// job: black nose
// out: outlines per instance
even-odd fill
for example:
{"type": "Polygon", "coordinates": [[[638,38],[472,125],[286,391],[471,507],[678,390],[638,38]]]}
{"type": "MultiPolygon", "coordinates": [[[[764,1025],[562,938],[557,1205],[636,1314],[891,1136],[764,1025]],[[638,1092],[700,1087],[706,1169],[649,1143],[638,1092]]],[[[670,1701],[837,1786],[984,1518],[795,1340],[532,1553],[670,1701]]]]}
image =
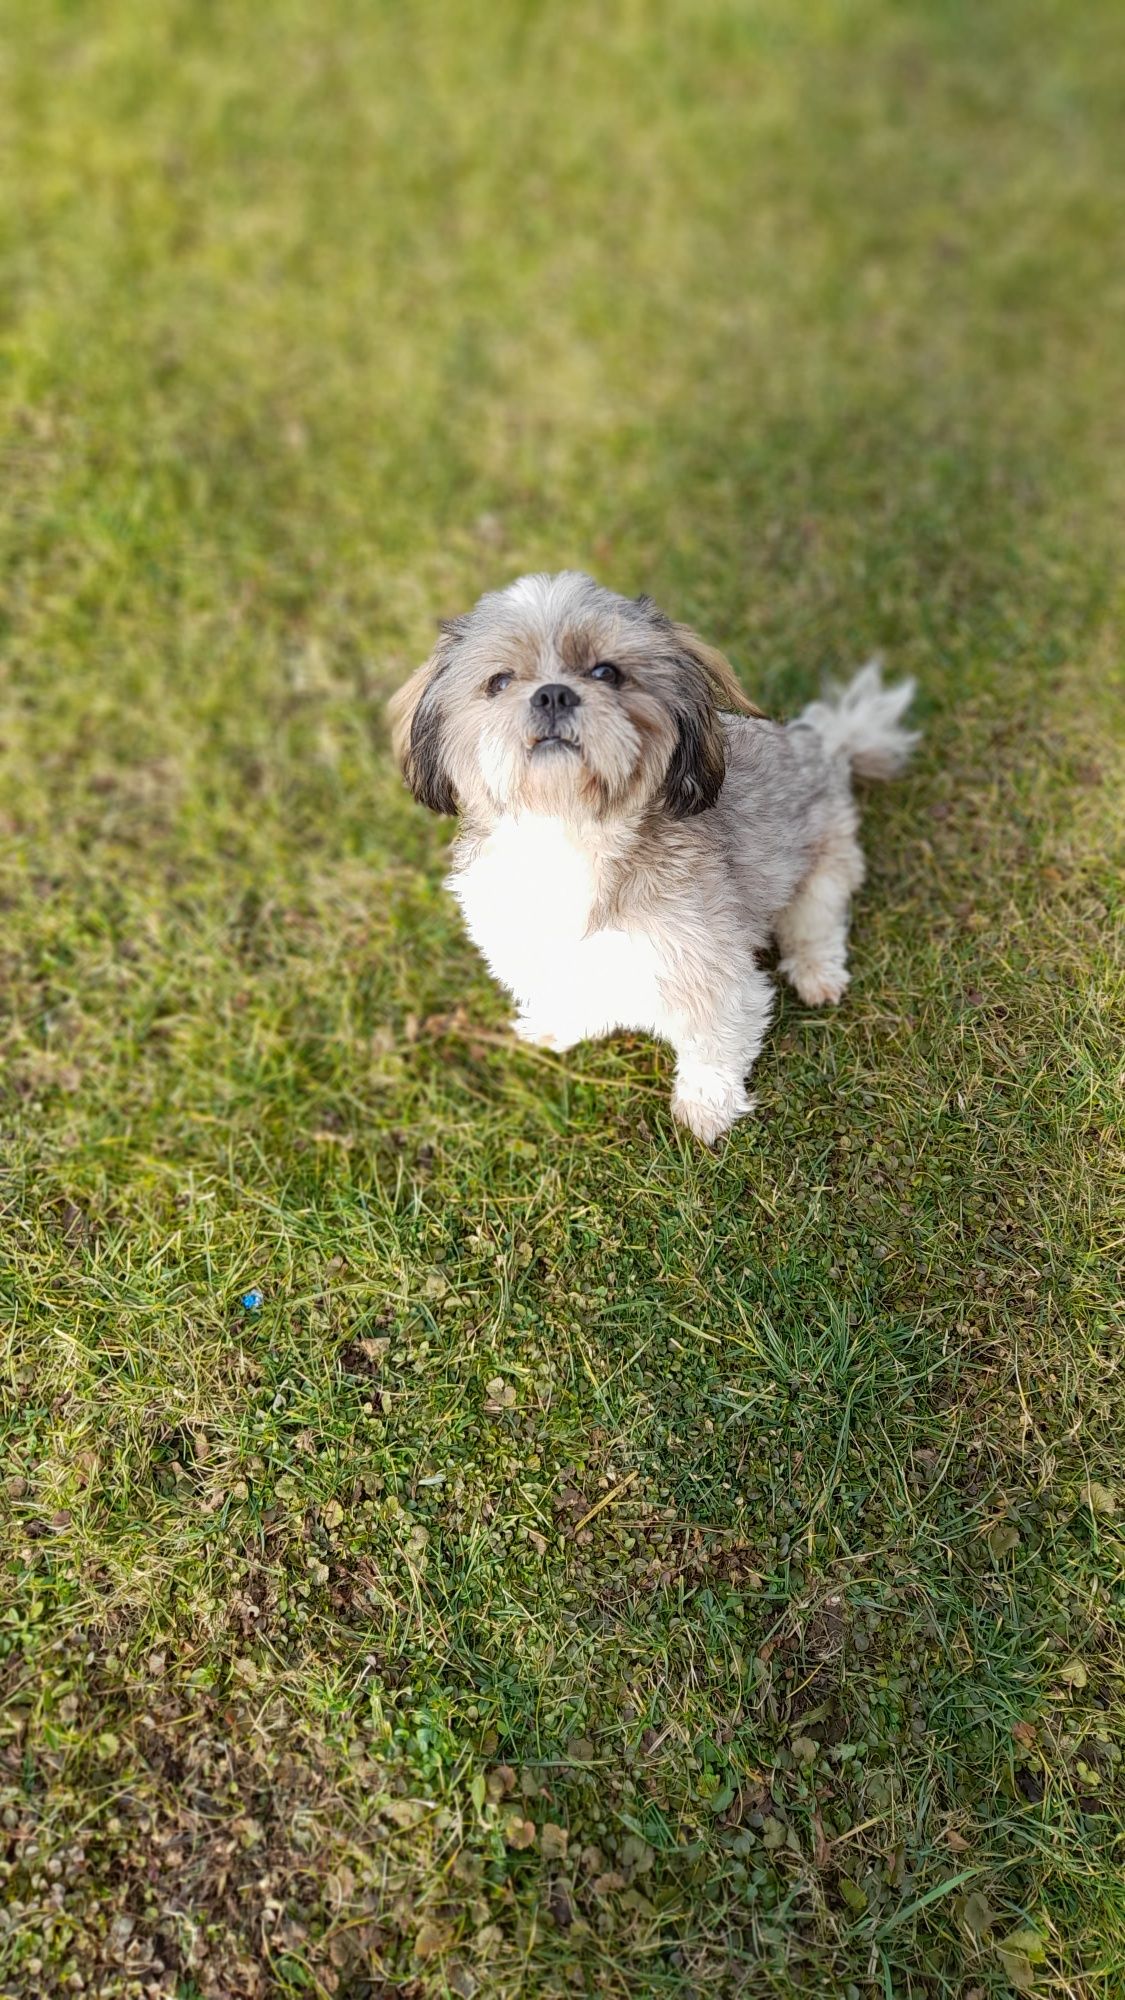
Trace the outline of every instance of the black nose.
{"type": "Polygon", "coordinates": [[[531,707],[553,721],[561,714],[580,705],[581,698],[577,691],[567,685],[559,683],[540,686],[531,697],[531,707]]]}

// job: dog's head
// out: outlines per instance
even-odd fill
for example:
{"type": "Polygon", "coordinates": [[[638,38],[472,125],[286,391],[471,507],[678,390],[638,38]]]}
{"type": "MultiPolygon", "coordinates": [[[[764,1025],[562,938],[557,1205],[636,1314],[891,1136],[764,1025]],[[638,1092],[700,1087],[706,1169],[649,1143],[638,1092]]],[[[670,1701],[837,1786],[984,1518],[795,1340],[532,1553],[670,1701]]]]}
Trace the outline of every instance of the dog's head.
{"type": "Polygon", "coordinates": [[[392,707],[396,750],[414,796],[437,813],[468,811],[480,816],[533,811],[574,819],[606,819],[655,807],[678,819],[704,811],[717,800],[725,774],[725,744],[720,709],[759,713],[743,696],[724,657],[659,611],[650,599],[620,597],[579,572],[525,576],[502,591],[485,594],[469,614],[445,625],[434,653],[401,690],[392,707]]]}

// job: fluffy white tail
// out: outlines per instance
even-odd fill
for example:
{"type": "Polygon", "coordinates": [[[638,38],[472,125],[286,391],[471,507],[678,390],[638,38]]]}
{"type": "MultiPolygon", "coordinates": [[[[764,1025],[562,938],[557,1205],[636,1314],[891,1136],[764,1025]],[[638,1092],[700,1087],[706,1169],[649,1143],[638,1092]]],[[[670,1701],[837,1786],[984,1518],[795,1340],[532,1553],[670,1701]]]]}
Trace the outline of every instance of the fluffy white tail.
{"type": "Polygon", "coordinates": [[[826,699],[809,704],[795,720],[817,731],[830,756],[845,756],[856,775],[872,779],[889,779],[902,769],[921,734],[902,727],[901,720],[913,697],[916,683],[910,679],[888,688],[883,686],[880,660],[872,659],[845,688],[829,687],[826,699]]]}

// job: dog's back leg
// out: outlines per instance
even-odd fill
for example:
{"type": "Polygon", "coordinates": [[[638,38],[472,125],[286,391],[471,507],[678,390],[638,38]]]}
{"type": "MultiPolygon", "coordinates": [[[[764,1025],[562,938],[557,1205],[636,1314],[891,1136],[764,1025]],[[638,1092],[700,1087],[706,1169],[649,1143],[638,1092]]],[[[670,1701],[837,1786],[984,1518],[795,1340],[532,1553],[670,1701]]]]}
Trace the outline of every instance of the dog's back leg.
{"type": "Polygon", "coordinates": [[[806,1004],[819,1005],[838,1002],[848,984],[847,951],[850,900],[865,875],[863,856],[853,832],[842,832],[820,855],[789,905],[782,911],[775,925],[781,956],[779,968],[806,1004]]]}

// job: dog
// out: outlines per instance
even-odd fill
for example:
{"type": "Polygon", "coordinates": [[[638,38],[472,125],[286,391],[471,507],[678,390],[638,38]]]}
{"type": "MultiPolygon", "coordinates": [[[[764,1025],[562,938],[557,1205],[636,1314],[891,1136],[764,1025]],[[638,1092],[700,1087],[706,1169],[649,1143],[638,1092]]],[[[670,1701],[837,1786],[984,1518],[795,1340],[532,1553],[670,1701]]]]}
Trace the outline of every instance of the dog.
{"type": "Polygon", "coordinates": [[[770,1023],[774,988],[759,958],[777,941],[780,972],[810,1006],[838,1002],[846,988],[849,905],[865,874],[851,778],[889,778],[902,768],[918,737],[901,725],[915,684],[884,687],[877,662],[782,726],[745,698],[725,657],[645,597],[620,596],[579,571],[529,575],[481,597],[472,612],[442,624],[437,648],[391,703],[395,750],[414,797],[436,813],[461,816],[448,885],[460,905],[470,936],[517,1005],[514,1032],[525,1042],[557,1051],[622,1030],[648,1032],[671,1043],[676,1059],[672,1112],[703,1144],[713,1144],[753,1107],[745,1086],[770,1023]]]}

